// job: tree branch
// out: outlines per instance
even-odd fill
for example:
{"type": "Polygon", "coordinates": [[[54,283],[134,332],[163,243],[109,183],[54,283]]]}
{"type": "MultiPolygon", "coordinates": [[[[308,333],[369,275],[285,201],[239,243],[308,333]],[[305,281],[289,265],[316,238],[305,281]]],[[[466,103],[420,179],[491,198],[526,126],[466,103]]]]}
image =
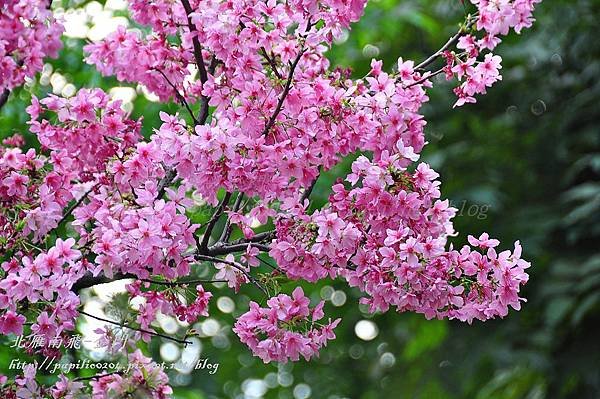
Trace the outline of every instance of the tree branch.
{"type": "Polygon", "coordinates": [[[423,69],[435,61],[439,57],[447,50],[451,47],[455,45],[463,35],[467,33],[473,24],[477,19],[479,13],[472,14],[467,15],[465,24],[461,26],[457,33],[450,38],[441,48],[425,60],[416,66],[414,69],[416,71],[423,69]]]}
{"type": "Polygon", "coordinates": [[[6,89],[0,94],[0,109],[5,105],[8,100],[10,94],[10,90],[6,89]]]}
{"type": "Polygon", "coordinates": [[[176,175],[176,171],[172,169],[168,169],[165,176],[160,181],[158,187],[158,193],[156,198],[159,199],[163,196],[165,192],[167,187],[172,183],[176,175]]]}
{"type": "Polygon", "coordinates": [[[139,281],[146,282],[152,284],[168,286],[173,287],[173,286],[190,285],[194,285],[206,283],[206,284],[211,283],[223,283],[228,282],[228,280],[216,279],[199,279],[193,280],[171,281],[162,281],[146,279],[142,279],[139,281]]]}
{"type": "MultiPolygon", "coordinates": [[[[199,72],[201,82],[204,89],[204,85],[208,80],[208,75],[203,57],[202,56],[202,48],[198,38],[198,33],[190,15],[194,12],[188,0],[181,0],[183,6],[186,13],[188,27],[192,36],[192,41],[194,52],[194,56],[199,72]]],[[[208,118],[209,98],[203,94],[201,97],[201,106],[198,118],[198,124],[204,124],[208,118]]]]}
{"type": "Polygon", "coordinates": [[[167,335],[144,329],[136,327],[131,326],[124,323],[119,322],[107,319],[97,316],[93,315],[82,310],[80,310],[79,313],[85,315],[94,319],[129,329],[143,333],[153,335],[185,345],[192,344],[192,342],[186,340],[182,340],[167,335]]]}
{"type": "Polygon", "coordinates": [[[243,242],[243,243],[224,245],[213,246],[206,251],[207,254],[212,256],[225,255],[246,250],[249,244],[250,245],[259,249],[264,252],[270,252],[270,247],[266,245],[258,243],[247,242],[243,242]]]}
{"type": "Polygon", "coordinates": [[[265,252],[271,251],[267,245],[260,244],[270,239],[274,236],[275,232],[274,230],[270,230],[270,231],[259,233],[253,237],[248,239],[243,239],[237,240],[231,243],[219,242],[207,249],[207,255],[224,255],[245,250],[249,244],[265,252]]]}
{"type": "Polygon", "coordinates": [[[191,117],[195,125],[199,125],[199,121],[196,118],[191,108],[185,98],[179,91],[162,70],[155,68],[153,68],[161,74],[172,88],[174,90],[175,94],[176,97],[187,110],[191,117]]]}
{"type": "Polygon", "coordinates": [[[282,77],[278,70],[276,65],[274,59],[269,56],[265,48],[261,47],[260,51],[261,49],[262,54],[267,61],[268,63],[271,67],[274,73],[277,77],[277,78],[282,79],[282,77]]]}
{"type": "Polygon", "coordinates": [[[268,297],[268,293],[264,287],[248,272],[242,267],[238,264],[236,262],[232,262],[222,259],[216,257],[197,254],[196,257],[198,260],[202,260],[214,263],[221,263],[229,265],[235,268],[245,275],[248,279],[268,297]]]}
{"type": "Polygon", "coordinates": [[[320,171],[319,174],[317,176],[312,182],[310,186],[306,188],[301,197],[300,201],[301,205],[306,199],[308,199],[312,192],[320,176],[320,171]]]}
{"type": "Polygon", "coordinates": [[[425,60],[416,66],[414,69],[415,70],[423,69],[435,61],[439,57],[447,50],[452,46],[457,43],[460,38],[464,33],[462,28],[453,36],[437,51],[425,60]]]}
{"type": "Polygon", "coordinates": [[[137,275],[129,274],[116,274],[113,278],[109,278],[103,275],[96,276],[94,277],[91,273],[87,273],[81,278],[75,282],[71,288],[71,291],[77,293],[81,290],[86,288],[90,288],[97,285],[102,284],[108,283],[120,280],[127,279],[138,279],[137,275]]]}
{"type": "MultiPolygon", "coordinates": [[[[232,226],[229,218],[227,218],[225,226],[222,232],[221,236],[218,241],[223,243],[229,240],[232,230],[232,226]]],[[[235,202],[233,206],[233,212],[238,212],[241,206],[241,203],[243,199],[244,195],[244,194],[240,192],[237,197],[235,202]]]]}
{"type": "Polygon", "coordinates": [[[58,222],[55,228],[51,229],[45,236],[46,237],[53,231],[66,221],[66,220],[72,213],[77,207],[79,207],[92,191],[94,191],[98,186],[98,184],[95,184],[83,194],[79,200],[78,200],[69,208],[58,222]]]}
{"type": "Polygon", "coordinates": [[[121,375],[124,373],[121,371],[115,371],[117,372],[106,373],[94,375],[93,376],[81,377],[74,378],[73,381],[84,381],[102,378],[107,376],[116,375],[121,375]]]}
{"type": "Polygon", "coordinates": [[[444,72],[445,71],[445,67],[443,67],[438,70],[432,73],[426,72],[425,76],[424,76],[420,79],[405,86],[403,87],[405,88],[409,88],[420,84],[444,72]]]}
{"type": "Polygon", "coordinates": [[[202,252],[206,251],[208,247],[208,243],[210,239],[211,233],[231,198],[232,194],[230,192],[226,192],[224,197],[217,209],[209,221],[203,237],[201,242],[199,245],[199,251],[202,252]]]}
{"type": "Polygon", "coordinates": [[[262,135],[267,135],[275,123],[278,116],[281,111],[284,102],[291,88],[294,73],[297,66],[300,60],[306,49],[303,47],[299,52],[295,59],[291,64],[286,83],[283,91],[280,97],[274,112],[265,126],[262,135]]]}

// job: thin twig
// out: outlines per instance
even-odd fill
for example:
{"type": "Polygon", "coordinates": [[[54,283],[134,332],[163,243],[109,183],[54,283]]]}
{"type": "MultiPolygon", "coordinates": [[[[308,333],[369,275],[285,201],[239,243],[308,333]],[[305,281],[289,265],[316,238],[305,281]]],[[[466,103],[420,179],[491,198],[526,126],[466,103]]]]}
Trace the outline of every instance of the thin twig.
{"type": "Polygon", "coordinates": [[[197,254],[196,257],[198,260],[202,260],[214,263],[221,263],[229,265],[235,268],[241,272],[258,288],[266,295],[269,296],[266,290],[253,276],[240,265],[235,262],[233,262],[222,259],[216,257],[197,254]]]}
{"type": "Polygon", "coordinates": [[[447,50],[452,46],[457,43],[460,38],[464,33],[462,28],[453,36],[437,51],[425,60],[419,64],[413,69],[417,70],[422,69],[426,67],[435,61],[439,57],[447,50]]]}
{"type": "Polygon", "coordinates": [[[269,56],[265,48],[261,46],[261,51],[263,55],[272,69],[277,78],[282,79],[282,75],[280,74],[278,70],[275,62],[274,59],[269,56]]]}
{"type": "Polygon", "coordinates": [[[77,207],[79,207],[92,191],[94,191],[99,185],[100,184],[95,184],[83,194],[80,199],[75,202],[65,213],[62,217],[57,224],[57,226],[49,231],[46,235],[50,234],[50,232],[51,232],[60,226],[72,213],[77,207]]]}
{"type": "Polygon", "coordinates": [[[209,221],[202,240],[199,245],[199,250],[203,253],[208,247],[208,243],[210,239],[211,233],[231,198],[232,194],[230,192],[226,192],[223,199],[209,221]]]}
{"type": "MultiPolygon", "coordinates": [[[[233,229],[232,225],[230,221],[230,220],[229,216],[226,220],[226,223],[221,235],[221,236],[218,241],[218,243],[224,243],[228,241],[230,236],[233,229]]],[[[234,212],[239,212],[244,195],[244,194],[240,192],[237,197],[232,210],[234,212]]]]}
{"type": "Polygon", "coordinates": [[[131,326],[121,322],[119,322],[93,315],[82,310],[80,310],[79,313],[97,320],[109,323],[118,326],[140,332],[146,334],[148,334],[156,336],[179,343],[185,345],[192,344],[192,342],[186,340],[182,340],[153,331],[147,330],[137,327],[131,326]]]}
{"type": "Polygon", "coordinates": [[[292,64],[291,62],[290,68],[284,89],[280,97],[275,110],[266,125],[262,133],[263,136],[268,134],[270,130],[274,125],[279,114],[282,110],[283,104],[291,88],[294,73],[297,66],[300,60],[306,49],[303,47],[299,52],[292,64]]]}
{"type": "Polygon", "coordinates": [[[163,196],[165,192],[167,187],[172,183],[176,175],[176,171],[172,169],[168,169],[170,170],[167,170],[166,174],[160,181],[157,190],[157,197],[155,198],[159,199],[163,196]]]}
{"type": "Polygon", "coordinates": [[[256,258],[261,262],[272,268],[280,273],[285,275],[285,272],[276,265],[274,265],[264,259],[261,258],[257,256],[256,258]]]}
{"type": "Polygon", "coordinates": [[[258,233],[256,234],[252,237],[248,239],[241,239],[233,242],[230,244],[241,244],[258,243],[266,241],[272,238],[275,233],[275,230],[269,230],[269,231],[258,233]]]}
{"type": "Polygon", "coordinates": [[[140,279],[140,281],[158,285],[171,286],[191,285],[200,284],[207,283],[205,284],[212,283],[223,283],[228,282],[228,280],[216,279],[210,280],[212,279],[204,279],[176,281],[162,281],[146,279],[140,279]]]}
{"type": "Polygon", "coordinates": [[[182,340],[168,336],[164,334],[159,333],[128,325],[124,323],[111,320],[90,314],[80,309],[79,313],[95,319],[101,321],[136,331],[146,334],[154,335],[159,337],[173,341],[185,345],[192,344],[192,342],[186,340],[182,340]]]}
{"type": "Polygon", "coordinates": [[[170,80],[162,70],[158,69],[154,69],[159,72],[165,79],[172,88],[174,91],[177,98],[187,110],[191,117],[195,125],[199,125],[199,122],[195,116],[190,106],[183,95],[181,94],[177,88],[170,80]]]}
{"type": "Polygon", "coordinates": [[[231,243],[219,242],[207,249],[207,255],[224,255],[236,252],[240,252],[245,250],[250,245],[260,249],[262,251],[269,252],[270,248],[266,245],[260,244],[273,238],[275,231],[270,229],[270,231],[259,233],[248,239],[243,239],[237,240],[231,243]]]}
{"type": "Polygon", "coordinates": [[[300,201],[301,205],[306,199],[308,199],[312,192],[320,176],[320,172],[315,179],[312,182],[310,186],[306,188],[301,197],[300,201]]]}
{"type": "Polygon", "coordinates": [[[467,20],[464,26],[461,26],[457,33],[450,38],[441,48],[425,60],[416,66],[414,70],[419,71],[417,70],[423,69],[435,61],[439,57],[447,50],[451,47],[455,45],[463,35],[467,33],[473,24],[477,20],[478,12],[472,15],[470,13],[467,17],[467,20]]]}
{"type": "Polygon", "coordinates": [[[93,375],[94,376],[80,377],[74,378],[73,381],[84,381],[89,380],[102,378],[107,376],[116,375],[120,375],[124,373],[121,371],[117,371],[115,372],[108,373],[93,375]]]}
{"type": "Polygon", "coordinates": [[[420,79],[405,86],[404,87],[405,89],[408,88],[421,84],[428,80],[444,72],[445,71],[445,67],[443,67],[438,70],[432,73],[427,73],[420,79]]]}
{"type": "Polygon", "coordinates": [[[246,242],[241,242],[243,243],[224,245],[218,245],[208,248],[206,251],[207,254],[213,256],[221,255],[225,255],[237,252],[245,251],[249,245],[255,247],[264,252],[269,252],[271,248],[266,245],[258,243],[246,242]]]}
{"type": "Polygon", "coordinates": [[[2,108],[6,103],[7,102],[10,95],[10,90],[6,89],[0,94],[0,108],[2,108]]]}

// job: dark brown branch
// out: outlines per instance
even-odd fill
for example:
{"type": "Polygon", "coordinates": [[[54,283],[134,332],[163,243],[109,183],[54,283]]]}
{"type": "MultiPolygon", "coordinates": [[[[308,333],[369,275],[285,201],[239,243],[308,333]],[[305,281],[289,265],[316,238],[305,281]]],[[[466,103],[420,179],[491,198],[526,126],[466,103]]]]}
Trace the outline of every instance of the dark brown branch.
{"type": "Polygon", "coordinates": [[[172,183],[175,178],[176,174],[176,170],[170,169],[166,171],[166,175],[160,180],[158,187],[157,199],[161,199],[165,192],[167,187],[172,183]]]}
{"type": "Polygon", "coordinates": [[[111,278],[101,275],[94,277],[91,273],[87,273],[81,278],[72,285],[71,291],[77,293],[83,289],[92,287],[101,284],[103,284],[125,279],[137,279],[138,277],[132,274],[117,274],[111,278]]]}
{"type": "Polygon", "coordinates": [[[319,174],[312,182],[310,186],[306,188],[301,197],[300,201],[301,205],[306,199],[308,199],[312,192],[320,176],[320,171],[319,174]]]}
{"type": "Polygon", "coordinates": [[[426,72],[425,76],[424,76],[420,79],[405,86],[404,87],[404,88],[408,88],[421,84],[430,79],[444,72],[445,71],[445,67],[443,67],[438,70],[432,73],[426,72]]]}
{"type": "Polygon", "coordinates": [[[221,64],[221,61],[213,55],[213,57],[209,66],[208,71],[211,75],[213,75],[218,65],[221,64]]]}
{"type": "MultiPolygon", "coordinates": [[[[225,226],[222,232],[221,236],[218,241],[219,242],[223,243],[228,241],[232,231],[233,230],[232,225],[229,218],[227,218],[225,226]]],[[[244,196],[244,194],[240,192],[237,197],[235,202],[233,206],[233,212],[238,212],[240,209],[244,196]]]]}
{"type": "Polygon", "coordinates": [[[199,121],[196,118],[190,106],[183,95],[181,94],[177,88],[170,80],[163,71],[159,69],[154,69],[157,71],[164,77],[167,82],[172,88],[174,92],[176,97],[182,105],[186,108],[192,119],[195,125],[199,125],[199,121]]]}
{"type": "Polygon", "coordinates": [[[10,95],[10,90],[6,89],[0,94],[0,108],[2,108],[6,103],[7,102],[10,95]]]}
{"type": "Polygon", "coordinates": [[[247,239],[245,239],[233,242],[232,244],[245,243],[257,243],[266,241],[270,239],[274,236],[275,232],[274,230],[258,233],[251,238],[247,239]]]}
{"type": "Polygon", "coordinates": [[[194,284],[227,282],[227,280],[211,279],[200,279],[176,281],[163,281],[148,279],[141,279],[137,276],[132,274],[117,274],[111,278],[101,275],[94,277],[91,273],[87,273],[72,286],[71,291],[78,293],[81,289],[90,288],[100,284],[110,283],[116,281],[126,279],[133,279],[152,284],[168,286],[177,286],[194,284]]]}
{"type": "MultiPolygon", "coordinates": [[[[7,88],[0,94],[0,110],[7,102],[11,91],[7,88]]],[[[17,62],[17,66],[20,68],[24,65],[24,61],[25,60],[21,59],[17,62]]]]}
{"type": "Polygon", "coordinates": [[[78,200],[69,208],[58,222],[55,228],[51,229],[46,235],[46,237],[53,231],[66,221],[66,220],[72,213],[77,207],[79,207],[92,191],[94,191],[98,186],[98,184],[94,184],[91,188],[86,191],[79,200],[78,200]]]}
{"type": "Polygon", "coordinates": [[[172,287],[175,286],[190,285],[194,285],[206,283],[206,284],[211,283],[221,283],[228,282],[228,280],[216,279],[198,279],[194,280],[172,281],[162,281],[146,279],[141,279],[140,281],[149,283],[151,284],[168,286],[172,287]]]}
{"type": "Polygon", "coordinates": [[[121,371],[117,371],[115,372],[98,374],[96,375],[84,377],[78,377],[73,379],[73,381],[84,381],[102,378],[107,376],[116,375],[121,375],[124,373],[121,371]]]}
{"type": "Polygon", "coordinates": [[[248,242],[241,242],[243,243],[225,245],[227,244],[216,245],[208,249],[207,249],[206,253],[212,256],[222,255],[226,255],[232,253],[245,251],[249,244],[250,245],[259,249],[264,252],[270,252],[270,247],[266,245],[258,243],[248,242]]]}
{"type": "Polygon", "coordinates": [[[223,212],[230,200],[232,195],[230,192],[226,192],[224,197],[220,204],[214,213],[209,221],[202,240],[199,245],[199,251],[204,253],[207,249],[211,234],[215,226],[223,212]]]}
{"type": "Polygon", "coordinates": [[[101,321],[136,331],[146,334],[148,334],[156,336],[179,343],[185,345],[192,344],[192,342],[186,340],[182,340],[167,335],[144,329],[136,327],[131,326],[124,323],[111,320],[107,319],[97,316],[93,315],[82,310],[80,310],[79,313],[95,319],[101,321]]]}
{"type": "Polygon", "coordinates": [[[274,59],[269,56],[265,48],[261,46],[261,50],[262,54],[267,61],[268,63],[271,67],[274,73],[277,77],[277,78],[282,79],[282,75],[280,74],[278,70],[274,59]]]}
{"type": "Polygon", "coordinates": [[[292,64],[291,62],[290,68],[284,89],[280,97],[275,110],[266,125],[261,135],[267,135],[275,123],[278,116],[282,109],[285,100],[291,88],[294,73],[297,66],[300,60],[306,49],[303,47],[298,54],[292,64]]]}
{"type": "MultiPolygon", "coordinates": [[[[203,57],[202,56],[202,48],[198,38],[198,32],[190,16],[194,12],[188,0],[181,0],[183,6],[186,13],[187,19],[188,27],[192,36],[192,41],[195,61],[199,70],[200,80],[203,86],[208,80],[208,75],[203,57]]],[[[204,95],[202,95],[200,100],[201,106],[198,118],[198,124],[204,124],[208,118],[209,98],[204,95]]]]}
{"type": "Polygon", "coordinates": [[[231,253],[243,251],[250,245],[258,248],[263,251],[267,252],[271,249],[267,246],[261,244],[273,238],[275,230],[259,233],[253,237],[248,239],[243,239],[237,240],[231,243],[219,242],[207,249],[207,255],[225,255],[231,253]]]}

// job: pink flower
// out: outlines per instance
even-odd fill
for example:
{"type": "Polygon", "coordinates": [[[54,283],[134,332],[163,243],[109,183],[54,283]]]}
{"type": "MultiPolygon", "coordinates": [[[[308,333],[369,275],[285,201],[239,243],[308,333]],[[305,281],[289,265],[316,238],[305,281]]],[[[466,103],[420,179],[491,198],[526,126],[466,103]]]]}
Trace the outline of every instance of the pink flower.
{"type": "Polygon", "coordinates": [[[1,316],[0,317],[0,333],[4,335],[13,334],[18,336],[22,334],[23,330],[23,326],[26,320],[24,316],[16,313],[12,311],[8,311],[1,316]]]}
{"type": "Polygon", "coordinates": [[[470,235],[468,236],[468,240],[471,245],[482,248],[482,249],[493,248],[499,245],[499,241],[495,239],[490,239],[488,234],[486,233],[482,233],[480,237],[476,238],[470,235]]]}
{"type": "Polygon", "coordinates": [[[229,287],[233,288],[237,291],[242,284],[248,281],[246,275],[241,271],[245,268],[241,265],[237,266],[239,267],[233,266],[237,264],[233,255],[230,254],[225,257],[225,261],[227,262],[215,263],[215,267],[218,271],[215,275],[215,279],[222,279],[226,280],[229,287]]]}
{"type": "Polygon", "coordinates": [[[29,177],[18,173],[14,171],[1,182],[7,187],[7,195],[12,196],[22,197],[26,195],[27,191],[27,187],[26,185],[29,181],[29,177]]]}
{"type": "Polygon", "coordinates": [[[54,338],[56,331],[56,321],[54,315],[48,316],[47,312],[42,312],[37,318],[36,322],[31,327],[32,332],[50,339],[54,338]]]}

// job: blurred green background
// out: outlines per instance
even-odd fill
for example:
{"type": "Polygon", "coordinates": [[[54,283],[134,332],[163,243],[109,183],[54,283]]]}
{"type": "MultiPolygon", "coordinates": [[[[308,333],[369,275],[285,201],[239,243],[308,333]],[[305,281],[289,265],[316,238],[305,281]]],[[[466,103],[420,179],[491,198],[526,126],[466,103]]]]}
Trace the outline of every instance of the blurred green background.
{"type": "MultiPolygon", "coordinates": [[[[221,365],[214,376],[200,370],[189,374],[171,374],[177,398],[356,398],[600,398],[600,41],[598,35],[600,0],[547,0],[538,6],[534,28],[506,39],[498,51],[504,59],[504,79],[476,104],[453,110],[452,86],[442,81],[431,91],[431,101],[424,110],[428,124],[424,158],[441,174],[443,194],[460,210],[454,224],[461,235],[453,241],[460,246],[468,235],[486,231],[501,240],[503,248],[511,248],[513,240],[522,240],[525,258],[532,262],[531,278],[523,293],[527,300],[521,312],[511,312],[506,319],[468,325],[457,322],[424,320],[422,316],[407,314],[368,315],[357,304],[358,294],[339,282],[324,282],[310,290],[313,299],[327,298],[326,314],[344,319],[337,330],[337,337],[316,361],[282,365],[264,365],[241,345],[230,329],[236,315],[245,311],[248,296],[258,294],[251,288],[236,295],[224,288],[215,289],[216,297],[225,297],[218,308],[230,311],[220,315],[214,299],[212,318],[196,326],[202,333],[201,356],[221,365]]],[[[420,60],[437,49],[454,31],[464,12],[460,0],[371,0],[365,16],[329,54],[333,65],[351,66],[358,77],[368,71],[370,58],[381,58],[389,70],[398,57],[420,60]]],[[[60,59],[49,61],[53,68],[27,88],[15,92],[0,114],[0,136],[26,130],[24,108],[32,91],[39,95],[56,87],[50,78],[55,71],[77,88],[100,86],[106,90],[123,84],[101,76],[82,62],[82,39],[67,39],[60,59]]],[[[145,135],[158,125],[158,110],[177,111],[178,107],[153,103],[140,93],[133,101],[133,116],[143,116],[145,135]]],[[[316,201],[325,201],[333,176],[348,167],[347,161],[320,181],[315,193],[316,201]]],[[[150,348],[160,360],[161,343],[154,343],[150,348]]],[[[1,363],[3,368],[11,354],[3,350],[1,363]]],[[[102,9],[104,2],[92,2],[92,10],[102,9]]],[[[163,348],[162,353],[172,357],[174,348],[163,348]]],[[[116,10],[110,14],[123,17],[127,13],[116,10]]],[[[89,1],[74,7],[90,7],[89,1]]]]}

